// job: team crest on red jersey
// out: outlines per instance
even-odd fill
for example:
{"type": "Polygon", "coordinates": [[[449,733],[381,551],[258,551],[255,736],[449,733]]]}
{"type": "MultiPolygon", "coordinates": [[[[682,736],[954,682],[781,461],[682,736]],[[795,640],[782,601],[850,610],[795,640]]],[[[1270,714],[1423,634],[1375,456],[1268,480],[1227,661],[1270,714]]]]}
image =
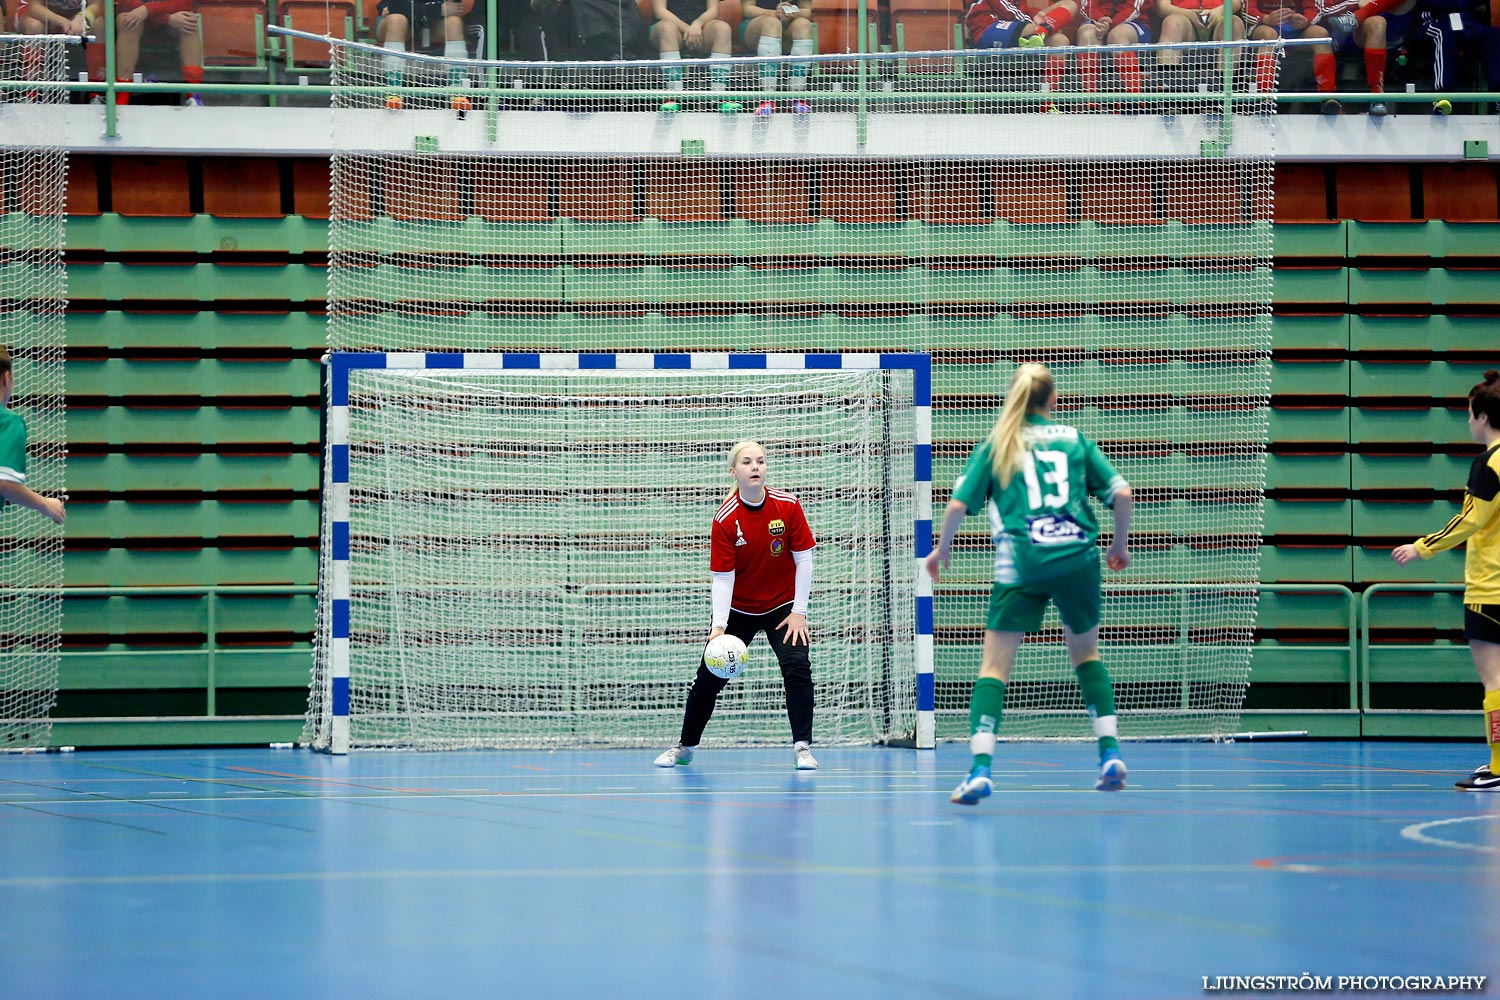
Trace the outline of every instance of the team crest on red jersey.
{"type": "Polygon", "coordinates": [[[773,519],[768,523],[767,528],[768,533],[773,536],[779,536],[785,533],[786,527],[785,522],[780,519],[773,519]]]}
{"type": "Polygon", "coordinates": [[[785,543],[783,539],[779,537],[773,537],[770,542],[770,551],[773,556],[777,556],[781,555],[785,547],[785,543]]]}

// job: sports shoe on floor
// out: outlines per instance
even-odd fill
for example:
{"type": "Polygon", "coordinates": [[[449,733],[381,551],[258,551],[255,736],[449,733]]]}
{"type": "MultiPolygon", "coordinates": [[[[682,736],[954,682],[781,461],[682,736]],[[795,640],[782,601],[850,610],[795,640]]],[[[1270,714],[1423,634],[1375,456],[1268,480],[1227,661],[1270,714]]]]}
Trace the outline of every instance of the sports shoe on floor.
{"type": "Polygon", "coordinates": [[[792,105],[792,110],[795,114],[802,115],[810,114],[812,110],[808,102],[801,100],[795,100],[792,105]]]}
{"type": "Polygon", "coordinates": [[[450,109],[454,111],[460,119],[464,119],[469,111],[472,110],[472,102],[470,98],[464,95],[455,95],[450,98],[450,109]]]}
{"type": "Polygon", "coordinates": [[[1388,108],[1386,104],[1382,102],[1374,102],[1369,106],[1368,115],[1371,117],[1384,118],[1388,113],[1388,108]]]}
{"type": "Polygon", "coordinates": [[[1328,116],[1336,116],[1342,114],[1342,105],[1337,99],[1329,98],[1322,103],[1320,110],[1323,115],[1328,116]]]}
{"type": "Polygon", "coordinates": [[[776,106],[774,101],[767,100],[759,103],[754,112],[755,117],[768,117],[774,114],[776,110],[776,106]]]}
{"type": "Polygon", "coordinates": [[[1433,114],[1447,117],[1452,114],[1453,108],[1451,101],[1443,99],[1433,102],[1432,109],[1433,114]]]}
{"type": "Polygon", "coordinates": [[[183,106],[188,107],[204,107],[204,100],[201,94],[195,93],[189,93],[183,102],[183,106]]]}
{"type": "Polygon", "coordinates": [[[951,794],[950,801],[956,804],[973,805],[991,794],[993,786],[989,767],[975,765],[969,774],[951,794]]]}
{"type": "Polygon", "coordinates": [[[808,743],[800,741],[794,744],[795,766],[796,770],[815,770],[819,768],[819,764],[812,754],[808,743]]]}
{"type": "Polygon", "coordinates": [[[664,114],[672,114],[680,111],[681,105],[679,101],[671,100],[662,102],[659,106],[659,111],[664,114]]]}
{"type": "Polygon", "coordinates": [[[654,761],[655,766],[669,768],[679,765],[687,765],[692,763],[695,748],[683,746],[679,741],[658,756],[654,761]]]}
{"type": "Polygon", "coordinates": [[[720,103],[718,109],[722,114],[735,114],[740,112],[743,106],[740,102],[727,100],[720,103]]]}
{"type": "Polygon", "coordinates": [[[1468,776],[1455,782],[1455,788],[1466,791],[1500,791],[1500,777],[1492,773],[1489,765],[1481,765],[1468,776]]]}
{"type": "Polygon", "coordinates": [[[1101,757],[1099,774],[1095,789],[1103,791],[1119,791],[1125,788],[1127,773],[1127,769],[1118,751],[1112,750],[1105,752],[1101,757]]]}
{"type": "Polygon", "coordinates": [[[402,110],[404,103],[403,98],[397,94],[390,94],[385,97],[384,104],[386,109],[391,110],[402,110]]]}

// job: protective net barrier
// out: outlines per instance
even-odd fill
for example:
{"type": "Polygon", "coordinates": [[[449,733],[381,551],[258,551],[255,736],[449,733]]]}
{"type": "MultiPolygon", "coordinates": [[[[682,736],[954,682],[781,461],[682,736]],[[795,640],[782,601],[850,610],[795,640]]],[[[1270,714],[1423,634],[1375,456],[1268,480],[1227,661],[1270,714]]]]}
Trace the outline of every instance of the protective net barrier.
{"type": "MultiPolygon", "coordinates": [[[[934,506],[940,510],[970,448],[990,427],[1015,364],[1038,359],[1053,367],[1061,394],[1056,415],[1098,441],[1136,491],[1131,568],[1107,576],[1102,640],[1127,738],[1233,733],[1247,685],[1256,602],[1270,380],[1274,47],[1195,45],[812,58],[805,90],[787,91],[793,59],[778,61],[778,91],[764,90],[756,60],[730,61],[728,81],[689,59],[676,92],[659,63],[464,65],[462,78],[429,61],[403,79],[401,110],[385,107],[386,55],[344,48],[336,74],[335,140],[329,336],[335,350],[926,351],[934,357],[934,506]]],[[[954,566],[936,592],[936,682],[939,737],[966,737],[968,697],[977,666],[994,553],[983,518],[970,518],[959,536],[954,566]]],[[[1003,737],[1087,738],[1089,729],[1055,616],[1024,647],[1007,699],[1003,737]]],[[[819,629],[837,610],[815,601],[810,620],[819,629]]],[[[814,646],[814,681],[824,676],[824,651],[814,646]]]]}
{"type": "MultiPolygon", "coordinates": [[[[25,420],[29,435],[26,486],[56,496],[63,489],[65,449],[64,342],[66,271],[63,257],[67,163],[59,107],[66,101],[64,91],[43,89],[0,89],[0,345],[8,346],[14,360],[15,393],[10,408],[25,420]]],[[[62,529],[40,515],[12,504],[0,506],[0,719],[0,748],[46,746],[50,731],[49,711],[56,700],[61,631],[63,566],[62,529]]],[[[61,41],[0,35],[0,80],[59,81],[66,77],[65,47],[61,41]]]]}
{"type": "MultiPolygon", "coordinates": [[[[348,567],[351,744],[358,746],[654,745],[675,735],[709,621],[708,526],[727,493],[726,442],[755,438],[773,458],[776,481],[793,490],[813,516],[818,540],[813,603],[820,608],[816,716],[820,743],[866,742],[911,732],[914,715],[913,409],[910,372],[448,372],[355,371],[349,389],[348,567]]],[[[708,742],[788,742],[781,678],[767,646],[755,643],[751,668],[722,693],[708,742]]],[[[328,690],[319,690],[314,706],[321,735],[330,725],[328,690]]]]}

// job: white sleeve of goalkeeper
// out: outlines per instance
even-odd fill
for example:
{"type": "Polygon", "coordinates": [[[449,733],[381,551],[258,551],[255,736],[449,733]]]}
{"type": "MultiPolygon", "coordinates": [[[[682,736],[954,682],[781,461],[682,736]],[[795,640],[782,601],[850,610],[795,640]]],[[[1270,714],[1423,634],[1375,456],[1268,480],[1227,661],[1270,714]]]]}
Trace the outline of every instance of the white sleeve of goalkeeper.
{"type": "Polygon", "coordinates": [[[711,628],[727,628],[727,622],[730,611],[736,574],[732,571],[712,573],[712,597],[711,628]]]}

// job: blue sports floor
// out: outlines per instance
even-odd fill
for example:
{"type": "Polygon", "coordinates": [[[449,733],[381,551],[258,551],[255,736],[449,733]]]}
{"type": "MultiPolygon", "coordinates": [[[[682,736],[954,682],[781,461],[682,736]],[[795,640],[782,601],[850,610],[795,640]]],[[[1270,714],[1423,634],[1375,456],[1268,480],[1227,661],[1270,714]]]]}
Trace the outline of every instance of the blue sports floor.
{"type": "Polygon", "coordinates": [[[1132,786],[1119,795],[1093,792],[1091,745],[1002,745],[996,757],[996,795],[974,809],[949,805],[947,795],[967,765],[967,747],[949,744],[933,754],[873,748],[819,749],[821,772],[793,772],[790,750],[703,751],[691,768],[651,767],[655,751],[367,753],[341,758],[274,750],[109,752],[0,757],[0,997],[40,998],[647,998],[867,998],[1202,997],[1204,975],[1492,975],[1500,972],[1493,935],[1500,889],[1500,794],[1459,794],[1451,781],[1485,760],[1482,744],[1238,743],[1125,745],[1132,786]]]}

